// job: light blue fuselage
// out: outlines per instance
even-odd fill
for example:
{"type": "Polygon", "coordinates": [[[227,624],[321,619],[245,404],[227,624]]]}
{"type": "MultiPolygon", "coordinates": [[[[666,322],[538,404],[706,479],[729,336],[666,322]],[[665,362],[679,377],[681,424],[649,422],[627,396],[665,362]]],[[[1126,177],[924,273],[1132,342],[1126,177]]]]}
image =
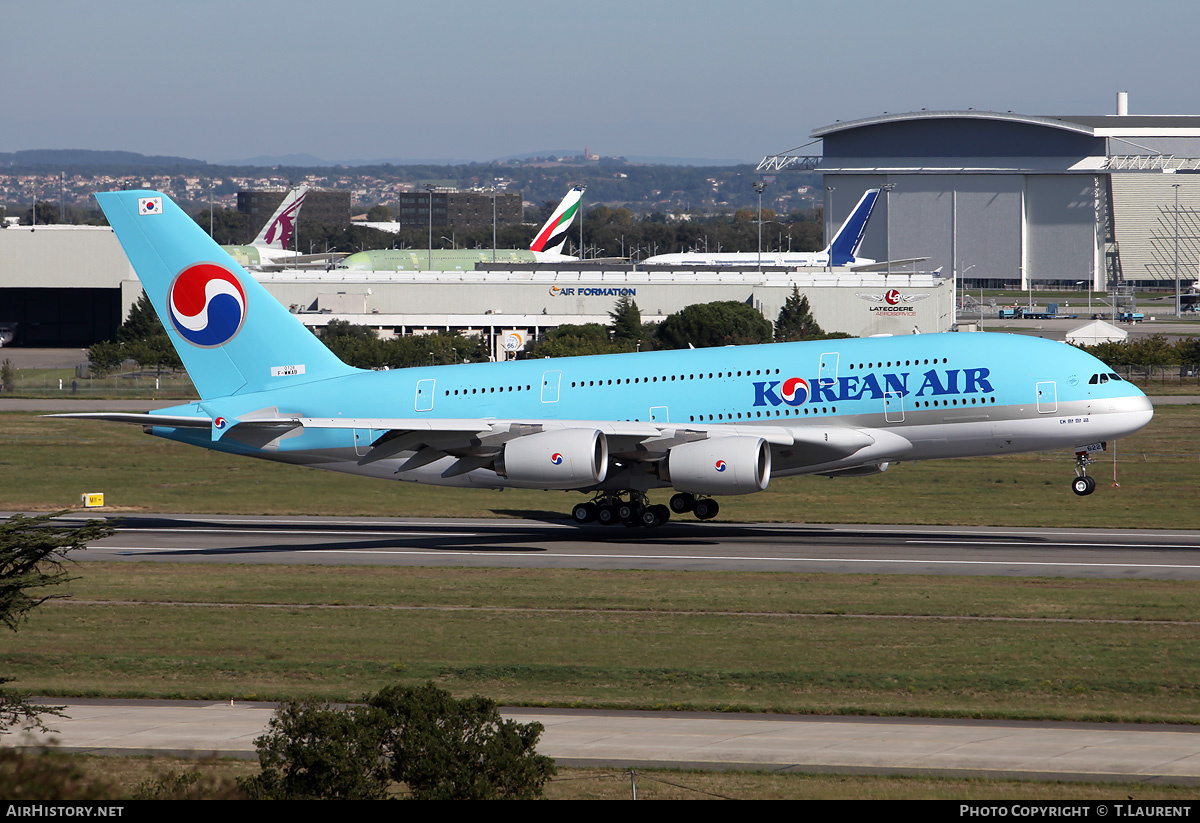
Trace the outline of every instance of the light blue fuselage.
{"type": "MultiPolygon", "coordinates": [[[[1132,384],[1109,377],[1110,369],[1091,355],[1062,343],[1019,335],[964,333],[811,342],[415,368],[384,372],[362,372],[338,378],[221,399],[220,413],[236,416],[268,408],[314,418],[353,414],[354,418],[482,418],[575,421],[642,421],[698,429],[711,426],[785,426],[862,428],[895,432],[913,445],[901,458],[915,460],[1076,447],[1119,437],[1143,427],[1153,413],[1146,396],[1132,384]],[[809,386],[788,397],[785,388],[791,378],[802,378],[809,386]]],[[[393,476],[396,461],[358,467],[357,460],[383,431],[305,430],[263,449],[237,441],[237,431],[214,443],[206,431],[154,427],[156,435],[221,450],[375,476],[393,476]]],[[[447,479],[437,464],[406,479],[450,485],[504,486],[503,480],[485,469],[447,479]]],[[[774,448],[772,475],[801,474],[823,468],[805,457],[803,448],[774,448]]],[[[616,473],[602,487],[621,488],[629,479],[616,473]]],[[[198,413],[193,404],[161,411],[178,414],[198,413]]]]}

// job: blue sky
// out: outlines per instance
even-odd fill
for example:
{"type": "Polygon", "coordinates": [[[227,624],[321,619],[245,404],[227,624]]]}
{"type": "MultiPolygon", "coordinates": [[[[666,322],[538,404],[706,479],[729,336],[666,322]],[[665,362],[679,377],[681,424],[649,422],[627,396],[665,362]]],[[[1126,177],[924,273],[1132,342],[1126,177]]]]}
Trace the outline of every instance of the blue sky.
{"type": "Polygon", "coordinates": [[[812,128],[889,111],[968,108],[1047,114],[1112,114],[1116,91],[1128,90],[1133,114],[1200,114],[1200,85],[1193,80],[1200,6],[1186,2],[1010,1],[1000,4],[916,0],[900,3],[667,0],[604,0],[583,5],[538,0],[406,2],[371,0],[263,2],[10,0],[0,13],[0,151],[36,148],[116,149],[218,161],[267,154],[308,153],[330,160],[385,157],[484,160],[537,150],[590,148],[601,154],[754,160],[808,142],[812,128]]]}

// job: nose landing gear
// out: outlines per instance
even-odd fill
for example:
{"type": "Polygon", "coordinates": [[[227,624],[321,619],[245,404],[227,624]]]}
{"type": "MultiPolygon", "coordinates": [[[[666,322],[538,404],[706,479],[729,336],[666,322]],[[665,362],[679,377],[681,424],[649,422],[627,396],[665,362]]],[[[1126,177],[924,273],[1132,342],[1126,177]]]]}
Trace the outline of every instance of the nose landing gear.
{"type": "Polygon", "coordinates": [[[1092,494],[1097,486],[1095,478],[1087,475],[1087,467],[1095,462],[1087,450],[1076,451],[1076,472],[1077,476],[1072,482],[1072,491],[1079,496],[1084,496],[1092,494]]]}

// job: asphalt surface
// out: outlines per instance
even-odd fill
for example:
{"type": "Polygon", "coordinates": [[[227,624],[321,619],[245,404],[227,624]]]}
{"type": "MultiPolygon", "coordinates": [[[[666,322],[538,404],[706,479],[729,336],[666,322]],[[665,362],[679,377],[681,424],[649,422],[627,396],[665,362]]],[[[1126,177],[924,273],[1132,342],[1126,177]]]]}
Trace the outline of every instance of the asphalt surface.
{"type": "MultiPolygon", "coordinates": [[[[540,722],[546,728],[537,749],[565,766],[675,767],[705,769],[769,769],[775,771],[930,775],[1043,780],[1135,781],[1141,783],[1200,784],[1200,730],[1193,727],[884,718],[575,710],[540,710],[505,708],[502,715],[521,723],[540,722]]],[[[62,702],[67,717],[54,719],[52,735],[0,735],[0,744],[32,747],[51,745],[68,752],[129,755],[213,756],[246,759],[255,758],[254,739],[264,731],[274,709],[272,704],[178,701],[75,700],[62,702]]]]}
{"type": "Polygon", "coordinates": [[[657,529],[573,525],[560,520],[541,522],[534,520],[275,517],[196,515],[133,515],[120,518],[117,534],[71,556],[79,560],[284,564],[691,570],[976,575],[1185,580],[1200,580],[1200,532],[1154,530],[1014,529],[887,525],[728,524],[679,518],[657,529]]]}

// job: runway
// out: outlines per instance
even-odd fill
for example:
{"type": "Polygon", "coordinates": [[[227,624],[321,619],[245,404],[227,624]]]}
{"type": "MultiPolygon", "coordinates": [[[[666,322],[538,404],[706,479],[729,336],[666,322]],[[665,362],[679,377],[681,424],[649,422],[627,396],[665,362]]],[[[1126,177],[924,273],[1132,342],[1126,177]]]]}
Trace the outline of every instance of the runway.
{"type": "Polygon", "coordinates": [[[886,525],[727,524],[674,521],[657,529],[573,525],[556,521],[380,518],[250,517],[184,515],[122,517],[116,534],[72,556],[80,560],[348,565],[494,566],[529,568],[635,569],[1019,576],[1186,580],[1200,579],[1200,532],[1153,530],[1014,529],[886,525]]]}

